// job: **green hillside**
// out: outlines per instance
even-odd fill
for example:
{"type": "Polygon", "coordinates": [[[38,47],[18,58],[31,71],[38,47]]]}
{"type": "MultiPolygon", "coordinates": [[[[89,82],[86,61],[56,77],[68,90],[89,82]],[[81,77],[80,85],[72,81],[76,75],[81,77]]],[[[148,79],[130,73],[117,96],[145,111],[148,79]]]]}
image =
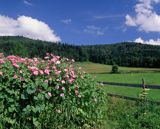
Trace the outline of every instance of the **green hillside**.
{"type": "Polygon", "coordinates": [[[0,52],[2,52],[6,55],[14,54],[15,55],[33,57],[42,57],[44,56],[46,52],[52,53],[65,57],[72,58],[76,60],[81,62],[88,61],[103,64],[110,64],[110,65],[114,63],[120,65],[118,66],[137,67],[152,67],[156,68],[160,67],[160,46],[144,45],[145,44],[129,43],[126,42],[114,44],[95,45],[77,46],[68,44],[47,42],[38,40],[34,40],[22,37],[17,36],[15,37],[0,37],[0,52]]]}

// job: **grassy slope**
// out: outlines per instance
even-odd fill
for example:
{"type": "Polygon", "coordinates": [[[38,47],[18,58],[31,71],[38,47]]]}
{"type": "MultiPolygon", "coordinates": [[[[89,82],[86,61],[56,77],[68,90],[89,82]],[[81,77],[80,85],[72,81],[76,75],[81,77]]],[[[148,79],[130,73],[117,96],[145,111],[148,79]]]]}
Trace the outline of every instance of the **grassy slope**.
{"type": "MultiPolygon", "coordinates": [[[[99,63],[84,62],[82,63],[78,62],[77,64],[83,68],[87,73],[91,73],[94,74],[96,73],[101,74],[110,73],[110,72],[112,68],[112,67],[111,65],[97,64],[99,63]]],[[[158,68],[143,68],[127,67],[119,67],[120,74],[121,73],[144,73],[148,72],[146,73],[150,72],[151,73],[156,72],[160,72],[160,69],[158,68]]]]}
{"type": "Polygon", "coordinates": [[[85,63],[78,63],[78,65],[82,67],[87,73],[90,73],[96,76],[96,80],[99,81],[117,82],[126,83],[141,84],[142,82],[142,78],[144,78],[147,85],[148,84],[153,84],[160,85],[160,69],[152,68],[143,68],[125,67],[119,67],[120,74],[110,74],[111,68],[113,66],[107,65],[99,64],[87,62],[83,62],[85,63]]]}
{"type": "MultiPolygon", "coordinates": [[[[137,84],[141,84],[143,77],[145,80],[146,84],[155,84],[160,85],[160,69],[144,68],[137,68],[123,67],[119,67],[120,73],[121,74],[110,74],[111,68],[113,66],[107,65],[97,64],[95,63],[85,62],[83,63],[78,63],[78,65],[82,67],[86,72],[93,74],[96,78],[97,81],[101,81],[116,82],[130,83],[137,84]]],[[[142,89],[140,88],[121,87],[115,86],[105,86],[105,89],[107,93],[115,93],[117,94],[130,96],[137,97],[140,93],[142,89]]],[[[152,89],[148,91],[148,98],[153,99],[160,100],[160,90],[158,90],[152,89]]]]}

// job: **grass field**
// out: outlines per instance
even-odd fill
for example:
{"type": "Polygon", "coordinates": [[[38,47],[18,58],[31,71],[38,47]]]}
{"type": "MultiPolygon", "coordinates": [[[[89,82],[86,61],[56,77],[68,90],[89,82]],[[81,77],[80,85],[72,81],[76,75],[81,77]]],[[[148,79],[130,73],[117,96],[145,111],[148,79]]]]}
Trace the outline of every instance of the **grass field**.
{"type": "MultiPolygon", "coordinates": [[[[97,63],[85,62],[81,63],[81,62],[76,63],[83,68],[87,73],[96,74],[96,73],[100,74],[104,74],[109,73],[111,72],[112,66],[110,65],[99,64],[97,63]]],[[[119,67],[120,74],[121,73],[146,73],[150,72],[148,73],[153,73],[160,72],[160,69],[158,68],[143,68],[127,67],[119,67]]]]}
{"type": "Polygon", "coordinates": [[[93,75],[97,81],[117,82],[124,83],[137,84],[141,84],[142,82],[142,78],[144,78],[146,84],[160,85],[160,69],[156,68],[143,68],[125,67],[119,67],[120,74],[111,74],[110,72],[112,67],[111,65],[107,65],[99,64],[89,62],[85,62],[83,63],[78,63],[78,65],[82,67],[84,71],[93,75]]]}
{"type": "MultiPolygon", "coordinates": [[[[98,64],[89,62],[85,62],[83,63],[77,63],[78,65],[82,67],[82,69],[88,73],[89,73],[96,77],[94,78],[98,81],[115,82],[124,83],[137,84],[141,84],[142,82],[142,78],[144,78],[146,84],[159,85],[160,85],[160,69],[156,68],[143,68],[125,67],[119,67],[119,69],[120,73],[116,74],[112,74],[110,73],[112,66],[108,65],[98,64]]],[[[138,97],[140,93],[142,90],[141,88],[123,87],[116,86],[112,86],[106,85],[108,86],[104,86],[106,93],[112,93],[129,96],[134,97],[138,97]]],[[[147,96],[149,99],[160,100],[160,90],[156,89],[150,89],[147,96]]]]}
{"type": "MultiPolygon", "coordinates": [[[[104,87],[106,92],[106,93],[110,93],[122,95],[133,97],[139,97],[140,94],[142,90],[141,88],[126,87],[112,86],[109,85],[104,87]]],[[[147,96],[148,99],[156,100],[160,100],[160,90],[158,89],[150,89],[146,92],[148,93],[147,96]]]]}

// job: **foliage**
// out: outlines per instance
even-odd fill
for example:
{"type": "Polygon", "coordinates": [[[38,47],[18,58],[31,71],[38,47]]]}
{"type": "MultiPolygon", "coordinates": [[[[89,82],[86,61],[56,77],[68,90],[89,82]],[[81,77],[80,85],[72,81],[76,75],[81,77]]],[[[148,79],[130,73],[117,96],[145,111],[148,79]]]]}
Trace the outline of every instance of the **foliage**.
{"type": "Polygon", "coordinates": [[[128,42],[119,43],[115,44],[97,45],[79,46],[66,44],[58,43],[54,43],[36,40],[32,40],[27,38],[16,36],[18,37],[11,37],[7,36],[9,37],[1,37],[0,40],[0,52],[2,52],[6,55],[10,55],[12,54],[21,56],[36,57],[41,57],[41,59],[46,52],[53,53],[54,53],[61,56],[75,59],[77,61],[89,61],[97,63],[105,64],[109,64],[112,65],[114,61],[116,64],[120,66],[139,67],[151,67],[160,68],[160,46],[147,45],[128,42]]]}
{"type": "Polygon", "coordinates": [[[16,56],[11,55],[11,56],[4,57],[3,53],[0,53],[0,128],[27,129],[60,129],[64,128],[68,129],[75,128],[89,128],[96,127],[100,126],[103,122],[103,110],[100,108],[104,106],[105,100],[103,90],[99,87],[97,88],[95,82],[90,75],[86,74],[79,68],[73,65],[74,60],[69,60],[68,58],[64,58],[47,53],[46,57],[44,59],[36,58],[23,58],[16,56]]]}
{"type": "Polygon", "coordinates": [[[115,64],[111,66],[113,67],[112,68],[111,73],[118,73],[119,72],[118,67],[119,66],[115,64]]]}
{"type": "Polygon", "coordinates": [[[109,98],[108,105],[108,115],[107,113],[108,118],[107,122],[110,126],[110,129],[148,129],[159,129],[160,127],[160,121],[159,117],[160,113],[160,106],[149,103],[145,103],[133,102],[125,100],[113,98],[109,98]]]}

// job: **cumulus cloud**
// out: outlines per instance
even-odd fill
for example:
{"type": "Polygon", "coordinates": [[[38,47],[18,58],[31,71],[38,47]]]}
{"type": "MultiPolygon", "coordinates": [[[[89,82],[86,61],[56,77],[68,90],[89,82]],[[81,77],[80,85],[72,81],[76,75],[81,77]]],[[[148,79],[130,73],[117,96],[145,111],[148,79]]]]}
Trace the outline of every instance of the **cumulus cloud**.
{"type": "Polygon", "coordinates": [[[138,2],[135,6],[135,11],[136,15],[134,16],[130,16],[128,13],[126,16],[126,25],[130,26],[134,26],[138,27],[139,30],[147,32],[160,32],[160,15],[156,12],[155,11],[153,5],[155,4],[159,4],[160,2],[160,0],[138,0],[138,2]]]}
{"type": "Polygon", "coordinates": [[[99,36],[104,35],[104,29],[103,29],[100,27],[98,27],[93,25],[89,25],[85,27],[87,28],[84,29],[84,32],[92,34],[99,36]]]}
{"type": "Polygon", "coordinates": [[[73,21],[70,19],[64,19],[60,21],[65,24],[69,24],[73,21]]]}
{"type": "Polygon", "coordinates": [[[151,39],[147,41],[144,40],[140,37],[136,39],[135,42],[138,43],[144,44],[155,45],[160,45],[160,39],[155,40],[151,39]]]}
{"type": "Polygon", "coordinates": [[[34,5],[32,3],[27,0],[22,1],[25,2],[23,3],[30,6],[34,5]]]}
{"type": "Polygon", "coordinates": [[[22,36],[27,37],[33,39],[37,39],[45,41],[58,42],[62,39],[56,35],[55,36],[54,30],[50,28],[47,24],[43,22],[38,20],[31,17],[25,16],[20,16],[16,19],[15,19],[5,16],[0,15],[0,36],[22,36]]]}

